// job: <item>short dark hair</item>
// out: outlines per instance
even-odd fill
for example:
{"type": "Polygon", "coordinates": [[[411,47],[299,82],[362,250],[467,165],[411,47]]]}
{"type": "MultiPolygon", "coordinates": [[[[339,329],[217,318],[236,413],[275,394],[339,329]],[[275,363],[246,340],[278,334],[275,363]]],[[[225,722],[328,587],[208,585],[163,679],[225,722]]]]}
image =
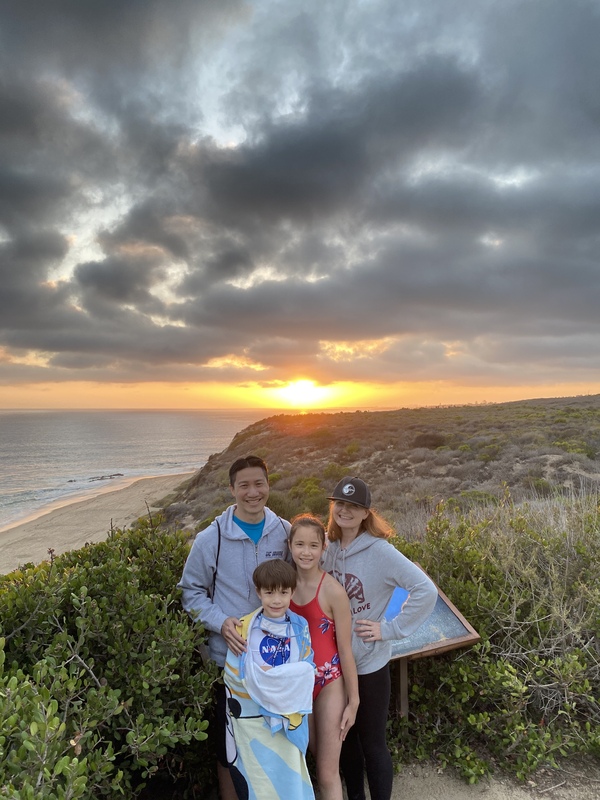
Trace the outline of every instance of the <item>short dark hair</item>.
{"type": "Polygon", "coordinates": [[[253,581],[257,591],[263,590],[270,591],[274,591],[280,589],[291,589],[292,591],[296,588],[297,580],[296,572],[290,564],[280,559],[271,559],[261,563],[253,572],[253,581]]]}
{"type": "Polygon", "coordinates": [[[234,487],[237,473],[243,469],[255,467],[261,468],[264,473],[266,479],[268,480],[268,469],[264,460],[258,456],[252,455],[239,458],[231,465],[229,472],[229,485],[234,487]]]}

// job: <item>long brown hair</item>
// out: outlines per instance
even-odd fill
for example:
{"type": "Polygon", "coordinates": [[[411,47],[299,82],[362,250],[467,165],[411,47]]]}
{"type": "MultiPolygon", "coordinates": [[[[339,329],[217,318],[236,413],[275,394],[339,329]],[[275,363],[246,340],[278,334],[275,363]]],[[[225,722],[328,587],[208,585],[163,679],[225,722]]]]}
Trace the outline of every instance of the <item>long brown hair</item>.
{"type": "Polygon", "coordinates": [[[291,526],[287,541],[291,544],[298,527],[313,527],[317,532],[322,546],[325,547],[326,543],[326,536],[325,527],[322,521],[315,516],[307,513],[302,513],[297,515],[290,520],[291,526]]]}
{"type": "MultiPolygon", "coordinates": [[[[384,518],[380,516],[378,512],[372,508],[369,508],[367,518],[361,521],[359,533],[367,532],[376,538],[390,539],[395,533],[384,518]]],[[[340,541],[342,537],[342,532],[340,527],[335,521],[332,510],[333,505],[336,501],[331,499],[330,503],[328,524],[327,525],[327,533],[329,541],[340,541]]]]}

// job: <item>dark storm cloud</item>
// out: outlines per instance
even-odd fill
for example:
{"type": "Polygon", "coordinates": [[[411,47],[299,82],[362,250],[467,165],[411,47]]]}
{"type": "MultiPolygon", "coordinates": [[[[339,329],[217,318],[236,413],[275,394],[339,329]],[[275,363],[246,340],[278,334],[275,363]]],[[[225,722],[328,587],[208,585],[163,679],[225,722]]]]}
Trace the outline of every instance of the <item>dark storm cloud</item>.
{"type": "Polygon", "coordinates": [[[84,297],[89,295],[121,304],[134,304],[141,310],[151,309],[157,311],[163,306],[153,296],[150,291],[154,284],[165,277],[159,266],[148,263],[148,260],[138,260],[132,263],[122,259],[105,259],[104,261],[79,265],[76,269],[74,277],[82,289],[84,297]]]}
{"type": "Polygon", "coordinates": [[[478,91],[476,77],[465,74],[452,59],[435,60],[406,74],[382,75],[378,84],[371,79],[353,90],[322,91],[308,98],[308,110],[301,120],[281,124],[265,133],[259,141],[239,148],[208,165],[205,174],[211,197],[226,216],[256,214],[273,222],[285,216],[298,222],[317,219],[355,205],[379,175],[404,164],[418,152],[426,151],[444,141],[459,144],[467,129],[467,122],[478,91]]]}
{"type": "Polygon", "coordinates": [[[18,238],[0,244],[0,330],[10,336],[11,329],[22,330],[29,328],[42,329],[56,320],[54,316],[57,307],[61,308],[65,300],[64,293],[47,284],[45,279],[47,270],[65,256],[68,248],[64,238],[56,232],[43,232],[18,238]]]}
{"type": "Polygon", "coordinates": [[[600,144],[600,14],[592,0],[530,0],[441,2],[305,3],[123,0],[35,4],[3,2],[0,15],[0,376],[2,383],[50,380],[259,380],[266,384],[303,375],[323,380],[439,380],[460,384],[596,380],[600,292],[600,170],[596,162],[600,144]]]}
{"type": "Polygon", "coordinates": [[[62,180],[49,176],[38,175],[34,177],[24,172],[19,172],[8,167],[0,171],[0,224],[9,230],[20,229],[41,222],[45,222],[48,217],[53,216],[57,206],[69,193],[68,188],[62,180]]]}
{"type": "Polygon", "coordinates": [[[81,74],[98,65],[104,72],[113,69],[145,69],[153,59],[176,64],[193,44],[193,34],[205,25],[213,34],[215,24],[240,8],[239,2],[230,0],[214,3],[209,0],[175,0],[166,4],[160,0],[88,0],[84,3],[74,0],[55,0],[51,3],[38,3],[33,0],[4,0],[2,7],[4,52],[16,59],[22,52],[25,60],[36,59],[52,64],[65,66],[71,72],[81,74]]]}

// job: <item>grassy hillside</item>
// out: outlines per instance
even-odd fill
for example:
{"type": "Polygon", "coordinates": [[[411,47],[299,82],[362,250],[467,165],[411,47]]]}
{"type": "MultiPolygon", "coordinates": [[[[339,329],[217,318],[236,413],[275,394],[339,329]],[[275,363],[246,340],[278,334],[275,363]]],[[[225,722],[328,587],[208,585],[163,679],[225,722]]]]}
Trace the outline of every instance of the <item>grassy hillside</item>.
{"type": "Polygon", "coordinates": [[[326,513],[326,496],[340,478],[347,474],[359,475],[371,485],[375,506],[407,537],[421,526],[440,500],[449,500],[461,509],[496,501],[508,492],[514,501],[596,489],[600,484],[600,395],[473,406],[458,406],[370,412],[318,413],[274,416],[255,423],[236,435],[227,450],[212,456],[167,508],[167,517],[173,524],[194,530],[229,504],[227,469],[237,457],[253,453],[265,457],[271,472],[271,507],[285,517],[309,508],[316,513],[326,513]]]}

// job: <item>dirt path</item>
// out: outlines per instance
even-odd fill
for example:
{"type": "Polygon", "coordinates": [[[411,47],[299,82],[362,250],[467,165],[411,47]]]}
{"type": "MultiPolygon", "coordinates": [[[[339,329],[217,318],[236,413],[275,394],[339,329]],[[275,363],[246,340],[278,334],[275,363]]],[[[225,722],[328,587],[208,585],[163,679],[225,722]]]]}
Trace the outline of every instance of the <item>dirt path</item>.
{"type": "Polygon", "coordinates": [[[557,770],[544,769],[539,771],[534,778],[523,784],[509,778],[496,776],[470,786],[450,771],[438,772],[432,764],[406,766],[394,781],[393,800],[476,800],[481,797],[487,800],[583,800],[598,800],[600,796],[600,763],[591,762],[574,763],[568,768],[557,770]]]}

